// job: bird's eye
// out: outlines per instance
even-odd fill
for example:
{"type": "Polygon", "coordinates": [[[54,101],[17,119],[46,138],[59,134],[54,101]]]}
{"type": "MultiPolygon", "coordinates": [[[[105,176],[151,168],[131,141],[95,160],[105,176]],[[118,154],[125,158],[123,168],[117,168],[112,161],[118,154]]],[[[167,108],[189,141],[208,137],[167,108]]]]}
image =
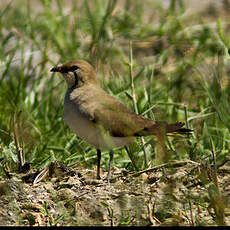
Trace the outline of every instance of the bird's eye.
{"type": "Polygon", "coordinates": [[[60,72],[64,73],[73,72],[78,69],[79,69],[79,67],[75,65],[70,67],[64,66],[60,69],[60,72]]]}
{"type": "Polygon", "coordinates": [[[79,67],[75,65],[73,66],[71,66],[69,70],[69,71],[73,72],[78,69],[79,69],[79,67]]]}
{"type": "Polygon", "coordinates": [[[62,73],[67,73],[69,71],[68,67],[64,67],[66,66],[62,67],[61,67],[59,71],[62,73]]]}

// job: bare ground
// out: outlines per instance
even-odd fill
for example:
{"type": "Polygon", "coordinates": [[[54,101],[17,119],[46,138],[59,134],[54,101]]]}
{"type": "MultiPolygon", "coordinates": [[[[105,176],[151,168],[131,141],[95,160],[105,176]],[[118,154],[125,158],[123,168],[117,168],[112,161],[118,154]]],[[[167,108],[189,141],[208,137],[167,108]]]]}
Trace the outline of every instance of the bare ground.
{"type": "MultiPolygon", "coordinates": [[[[207,225],[230,225],[230,211],[228,203],[228,199],[230,192],[230,183],[229,178],[230,166],[229,162],[219,167],[209,166],[190,161],[174,161],[137,173],[129,173],[125,170],[113,168],[113,180],[109,183],[102,180],[93,179],[96,174],[95,170],[91,170],[82,168],[71,168],[56,163],[52,163],[41,172],[31,168],[27,173],[22,174],[8,175],[9,179],[0,182],[0,225],[11,225],[44,226],[55,225],[60,226],[73,225],[78,226],[101,225],[106,226],[129,225],[141,226],[174,225],[184,225],[188,226],[207,225]]],[[[107,173],[103,173],[104,178],[107,173]]]]}

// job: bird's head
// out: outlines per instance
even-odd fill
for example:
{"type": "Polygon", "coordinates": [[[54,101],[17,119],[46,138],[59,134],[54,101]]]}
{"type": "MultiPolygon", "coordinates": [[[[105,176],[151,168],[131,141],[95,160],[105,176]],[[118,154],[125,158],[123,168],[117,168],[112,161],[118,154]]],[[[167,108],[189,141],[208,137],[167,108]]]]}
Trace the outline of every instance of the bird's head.
{"type": "Polygon", "coordinates": [[[86,84],[90,83],[97,84],[96,75],[93,67],[87,62],[83,60],[77,60],[75,61],[71,61],[66,63],[59,66],[54,67],[49,71],[53,72],[57,72],[61,73],[66,82],[68,86],[68,88],[75,88],[80,87],[86,84]]]}

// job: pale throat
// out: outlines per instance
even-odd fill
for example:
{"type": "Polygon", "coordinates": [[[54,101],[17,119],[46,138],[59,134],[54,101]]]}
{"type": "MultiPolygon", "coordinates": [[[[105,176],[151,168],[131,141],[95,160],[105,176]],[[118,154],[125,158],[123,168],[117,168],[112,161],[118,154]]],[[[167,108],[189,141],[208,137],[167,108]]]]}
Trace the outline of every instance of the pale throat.
{"type": "Polygon", "coordinates": [[[75,88],[78,84],[78,80],[76,75],[75,77],[76,73],[70,73],[72,74],[67,73],[69,74],[63,74],[63,78],[64,78],[68,86],[68,88],[75,88]]]}

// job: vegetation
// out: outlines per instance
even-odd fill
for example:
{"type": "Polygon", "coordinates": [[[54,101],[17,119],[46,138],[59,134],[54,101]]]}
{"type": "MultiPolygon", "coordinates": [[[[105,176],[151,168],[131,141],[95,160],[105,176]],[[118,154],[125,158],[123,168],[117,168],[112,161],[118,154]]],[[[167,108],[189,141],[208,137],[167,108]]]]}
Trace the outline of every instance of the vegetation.
{"type": "MultiPolygon", "coordinates": [[[[226,207],[223,205],[225,197],[218,185],[218,168],[228,162],[230,145],[230,116],[229,93],[230,89],[229,72],[229,52],[230,42],[227,32],[227,21],[229,1],[223,0],[218,2],[218,7],[211,3],[203,8],[190,12],[189,1],[177,0],[163,1],[146,1],[132,0],[118,1],[114,0],[74,1],[48,0],[32,1],[20,0],[3,3],[0,12],[0,156],[0,176],[2,180],[10,173],[23,171],[23,167],[29,163],[31,168],[41,169],[54,161],[76,167],[95,168],[97,159],[96,150],[71,132],[62,120],[63,100],[66,88],[62,78],[49,72],[54,65],[74,59],[84,59],[90,61],[97,70],[97,75],[103,88],[135,112],[155,120],[167,120],[168,122],[185,121],[187,127],[195,131],[188,137],[170,136],[166,139],[170,160],[184,161],[189,160],[211,167],[214,172],[211,177],[202,179],[202,184],[207,185],[208,199],[214,210],[214,220],[217,225],[224,225],[226,207]]],[[[132,159],[140,171],[156,165],[155,158],[155,143],[152,137],[137,139],[130,148],[132,159]]],[[[136,171],[125,149],[115,149],[114,166],[132,171],[136,171]]],[[[101,165],[106,169],[109,157],[108,152],[103,152],[101,165]]],[[[131,223],[128,215],[123,217],[123,222],[127,224],[131,223]]],[[[157,216],[162,222],[166,217],[162,213],[157,216]]],[[[205,224],[193,220],[192,225],[201,225],[205,224]]],[[[188,203],[200,202],[189,198],[188,203]]],[[[48,212],[45,206],[44,213],[48,212]]],[[[108,204],[104,205],[110,210],[108,204]]]]}

